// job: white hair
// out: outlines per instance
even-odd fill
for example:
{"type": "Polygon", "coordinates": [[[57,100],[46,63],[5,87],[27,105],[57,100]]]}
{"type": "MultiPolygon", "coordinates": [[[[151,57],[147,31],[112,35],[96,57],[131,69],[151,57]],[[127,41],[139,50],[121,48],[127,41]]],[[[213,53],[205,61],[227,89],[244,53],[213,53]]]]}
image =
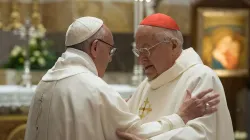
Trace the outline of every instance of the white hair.
{"type": "Polygon", "coordinates": [[[177,30],[165,29],[164,28],[162,33],[165,34],[163,35],[169,39],[173,40],[177,40],[175,41],[179,44],[177,45],[181,47],[183,46],[183,41],[184,43],[183,37],[181,32],[177,30]]]}

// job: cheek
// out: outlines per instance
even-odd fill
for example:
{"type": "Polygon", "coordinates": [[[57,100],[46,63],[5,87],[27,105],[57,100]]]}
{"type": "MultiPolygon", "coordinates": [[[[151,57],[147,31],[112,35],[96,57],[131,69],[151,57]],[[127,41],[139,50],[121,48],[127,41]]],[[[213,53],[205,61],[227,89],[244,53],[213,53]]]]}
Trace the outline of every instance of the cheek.
{"type": "Polygon", "coordinates": [[[104,49],[102,49],[99,53],[98,51],[98,55],[101,56],[99,58],[101,62],[104,62],[108,60],[109,58],[109,54],[108,50],[104,49]]]}
{"type": "Polygon", "coordinates": [[[106,67],[109,61],[109,56],[105,55],[102,55],[101,60],[99,61],[101,61],[103,66],[106,67]]]}
{"type": "Polygon", "coordinates": [[[155,68],[158,74],[160,74],[167,70],[168,69],[172,66],[172,58],[171,54],[164,53],[160,52],[160,53],[157,54],[159,55],[153,56],[152,57],[151,61],[155,68]]]}
{"type": "Polygon", "coordinates": [[[159,72],[162,61],[163,60],[161,60],[156,57],[154,57],[152,56],[149,61],[150,61],[150,63],[154,66],[154,70],[157,74],[159,72]]]}
{"type": "Polygon", "coordinates": [[[101,54],[99,54],[97,59],[95,60],[98,61],[98,66],[100,71],[102,71],[106,69],[108,61],[107,59],[107,55],[106,57],[103,53],[101,54]]]}
{"type": "Polygon", "coordinates": [[[162,61],[157,61],[155,62],[154,63],[154,67],[156,72],[159,74],[161,73],[163,64],[162,65],[162,61]]]}

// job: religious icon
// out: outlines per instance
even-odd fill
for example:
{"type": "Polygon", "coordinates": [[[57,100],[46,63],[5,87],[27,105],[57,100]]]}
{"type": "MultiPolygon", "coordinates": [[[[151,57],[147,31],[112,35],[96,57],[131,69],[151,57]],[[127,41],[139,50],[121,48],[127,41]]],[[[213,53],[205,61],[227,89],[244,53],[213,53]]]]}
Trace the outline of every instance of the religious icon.
{"type": "Polygon", "coordinates": [[[210,67],[215,70],[242,70],[248,68],[248,35],[248,18],[249,14],[248,11],[243,9],[239,10],[205,9],[198,9],[199,14],[199,18],[198,25],[201,26],[198,31],[199,40],[198,45],[199,46],[198,50],[204,63],[210,67]]]}

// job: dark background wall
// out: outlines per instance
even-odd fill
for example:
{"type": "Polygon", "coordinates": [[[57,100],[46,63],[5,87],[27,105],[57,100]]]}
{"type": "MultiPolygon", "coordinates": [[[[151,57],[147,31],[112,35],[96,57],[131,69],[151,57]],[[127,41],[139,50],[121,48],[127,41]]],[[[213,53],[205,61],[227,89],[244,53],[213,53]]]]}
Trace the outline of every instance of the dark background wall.
{"type": "MultiPolygon", "coordinates": [[[[132,72],[134,63],[134,56],[132,50],[132,44],[134,40],[133,37],[133,33],[114,33],[113,36],[114,34],[115,47],[119,49],[117,51],[113,58],[112,62],[109,65],[107,71],[124,72],[132,72]]],[[[15,45],[23,45],[28,41],[22,40],[21,40],[19,36],[15,35],[11,32],[8,32],[0,31],[0,67],[7,62],[9,54],[12,49],[15,45]]],[[[55,52],[57,56],[59,56],[65,51],[64,42],[65,33],[50,33],[49,35],[48,33],[46,39],[50,39],[54,42],[54,46],[51,49],[55,52]]],[[[184,44],[184,48],[186,48],[190,46],[190,37],[188,36],[184,36],[185,43],[184,44]]]]}

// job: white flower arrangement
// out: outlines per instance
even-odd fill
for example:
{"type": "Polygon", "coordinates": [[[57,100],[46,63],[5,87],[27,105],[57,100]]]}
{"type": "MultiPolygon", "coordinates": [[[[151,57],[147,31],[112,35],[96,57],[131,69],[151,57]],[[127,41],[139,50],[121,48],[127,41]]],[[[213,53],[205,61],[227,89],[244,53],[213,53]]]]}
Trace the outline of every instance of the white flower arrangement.
{"type": "MultiPolygon", "coordinates": [[[[41,38],[33,38],[29,40],[29,55],[31,67],[31,69],[48,69],[52,67],[56,59],[56,57],[52,52],[48,50],[52,45],[50,41],[47,41],[41,38]]],[[[27,53],[25,47],[15,45],[13,49],[11,50],[9,60],[5,67],[10,68],[19,69],[23,69],[25,58],[26,60],[27,53]]]]}
{"type": "Polygon", "coordinates": [[[11,57],[16,57],[21,51],[22,53],[22,48],[20,46],[16,45],[15,46],[14,48],[11,52],[11,57]]]}

